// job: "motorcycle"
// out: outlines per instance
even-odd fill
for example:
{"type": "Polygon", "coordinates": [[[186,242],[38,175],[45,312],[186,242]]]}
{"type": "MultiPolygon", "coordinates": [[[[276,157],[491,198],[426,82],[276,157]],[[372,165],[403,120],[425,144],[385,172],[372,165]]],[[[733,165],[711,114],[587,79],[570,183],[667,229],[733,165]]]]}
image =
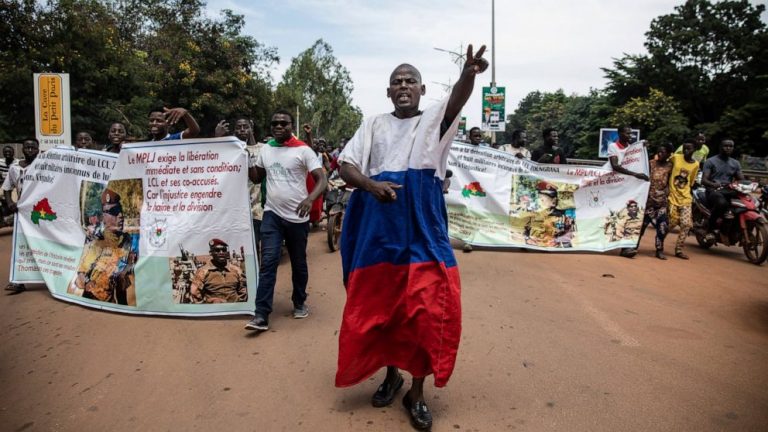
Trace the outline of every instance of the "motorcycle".
{"type": "Polygon", "coordinates": [[[761,195],[759,201],[759,208],[761,213],[766,220],[768,220],[768,185],[764,185],[761,190],[761,195]]]}
{"type": "MultiPolygon", "coordinates": [[[[694,191],[693,198],[693,230],[699,245],[703,248],[708,249],[719,243],[726,246],[741,245],[749,262],[760,266],[768,257],[768,220],[758,207],[760,203],[750,195],[750,189],[755,189],[754,185],[743,186],[735,183],[727,187],[736,192],[736,197],[731,200],[728,210],[718,222],[719,234],[712,238],[707,236],[709,218],[712,211],[706,206],[706,191],[700,188],[694,191]]],[[[768,193],[764,190],[764,197],[768,193]]]]}
{"type": "Polygon", "coordinates": [[[343,179],[338,176],[332,176],[328,182],[330,189],[325,196],[325,209],[327,216],[327,240],[330,251],[333,252],[339,249],[339,245],[342,229],[343,220],[347,203],[352,193],[352,189],[347,186],[343,179]]]}

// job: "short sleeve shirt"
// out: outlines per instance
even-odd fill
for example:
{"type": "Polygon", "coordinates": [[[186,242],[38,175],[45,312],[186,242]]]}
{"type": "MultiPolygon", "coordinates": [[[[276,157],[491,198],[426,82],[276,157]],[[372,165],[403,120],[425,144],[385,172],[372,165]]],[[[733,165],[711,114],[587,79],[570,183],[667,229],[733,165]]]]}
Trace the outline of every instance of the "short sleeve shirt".
{"type": "Polygon", "coordinates": [[[672,168],[672,163],[667,163],[661,166],[657,160],[652,160],[649,162],[650,166],[650,185],[647,203],[647,207],[654,207],[658,208],[667,206],[668,200],[668,195],[669,179],[672,168]]]}
{"type": "Polygon", "coordinates": [[[675,154],[669,157],[673,166],[669,180],[670,195],[669,193],[669,204],[676,206],[690,206],[692,203],[691,189],[694,183],[700,166],[697,161],[687,162],[682,154],[675,154]]]}
{"type": "Polygon", "coordinates": [[[624,145],[618,141],[609,144],[607,152],[609,157],[617,157],[619,166],[622,163],[626,150],[629,146],[624,145]]]}
{"type": "Polygon", "coordinates": [[[505,144],[500,147],[500,150],[509,153],[514,154],[512,155],[520,154],[526,159],[531,159],[531,154],[530,150],[524,147],[520,147],[516,148],[509,144],[505,144]]]}
{"type": "MultiPolygon", "coordinates": [[[[706,160],[709,154],[709,150],[708,146],[704,144],[701,148],[694,151],[692,156],[694,160],[700,163],[706,160]]],[[[683,154],[683,147],[682,145],[677,148],[678,149],[674,152],[678,154],[683,154]]]]}
{"type": "Polygon", "coordinates": [[[2,185],[2,191],[11,191],[15,188],[18,196],[21,197],[24,179],[24,175],[27,167],[22,167],[18,161],[9,167],[8,174],[5,178],[2,185]]]}
{"type": "Polygon", "coordinates": [[[264,211],[271,211],[287,221],[294,223],[300,223],[309,221],[309,215],[301,217],[297,214],[296,210],[301,202],[309,196],[306,184],[306,178],[308,173],[321,168],[320,162],[311,148],[305,145],[295,147],[281,146],[276,148],[266,144],[258,154],[255,165],[266,170],[267,196],[264,211]]]}
{"type": "Polygon", "coordinates": [[[731,184],[741,172],[741,165],[737,160],[729,157],[727,160],[723,160],[719,155],[708,158],[704,164],[704,177],[721,184],[731,184]]]}
{"type": "Polygon", "coordinates": [[[552,150],[547,150],[543,147],[539,147],[532,152],[531,157],[531,161],[538,162],[544,155],[548,156],[543,163],[558,164],[566,164],[567,160],[565,154],[560,147],[553,147],[552,150]]]}
{"type": "Polygon", "coordinates": [[[4,181],[4,180],[8,173],[10,166],[19,162],[17,161],[19,160],[13,159],[11,163],[7,163],[5,158],[4,157],[0,157],[0,182],[4,181]]]}

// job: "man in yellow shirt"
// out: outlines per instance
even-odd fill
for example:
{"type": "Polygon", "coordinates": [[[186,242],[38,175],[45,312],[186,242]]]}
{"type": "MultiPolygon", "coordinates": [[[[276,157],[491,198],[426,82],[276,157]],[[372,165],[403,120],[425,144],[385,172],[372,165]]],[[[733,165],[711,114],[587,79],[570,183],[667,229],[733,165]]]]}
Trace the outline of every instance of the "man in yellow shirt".
{"type": "Polygon", "coordinates": [[[693,225],[692,218],[692,190],[699,168],[699,163],[693,157],[695,146],[694,140],[690,139],[684,142],[682,146],[682,154],[674,154],[670,159],[673,165],[669,180],[669,227],[679,226],[680,232],[675,244],[675,256],[682,259],[690,259],[683,251],[685,239],[693,225]]]}
{"type": "MultiPolygon", "coordinates": [[[[693,159],[699,163],[702,164],[708,157],[710,150],[706,144],[706,137],[703,132],[699,132],[696,136],[694,140],[694,151],[692,155],[693,159]]],[[[683,155],[683,147],[682,145],[677,148],[676,152],[674,153],[683,155]]]]}

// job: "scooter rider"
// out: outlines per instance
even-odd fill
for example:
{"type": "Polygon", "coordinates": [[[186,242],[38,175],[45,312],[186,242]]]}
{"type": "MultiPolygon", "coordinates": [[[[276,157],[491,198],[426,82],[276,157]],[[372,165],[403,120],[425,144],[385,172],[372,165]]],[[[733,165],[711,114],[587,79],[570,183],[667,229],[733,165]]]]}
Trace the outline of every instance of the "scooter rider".
{"type": "Polygon", "coordinates": [[[723,139],[720,144],[719,154],[707,159],[704,164],[702,182],[706,189],[706,196],[708,205],[712,210],[708,224],[708,239],[712,240],[716,237],[714,233],[717,227],[717,220],[722,217],[729,207],[731,199],[736,198],[736,191],[726,188],[730,184],[735,180],[740,181],[744,179],[741,169],[740,163],[735,159],[731,157],[734,147],[734,142],[730,139],[723,139]]]}

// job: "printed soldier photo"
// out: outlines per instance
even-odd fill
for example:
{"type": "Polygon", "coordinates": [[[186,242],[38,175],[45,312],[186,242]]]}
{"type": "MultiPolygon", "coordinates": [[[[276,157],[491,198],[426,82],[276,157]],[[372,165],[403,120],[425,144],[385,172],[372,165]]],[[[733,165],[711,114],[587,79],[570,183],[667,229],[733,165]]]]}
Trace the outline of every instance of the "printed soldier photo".
{"type": "Polygon", "coordinates": [[[628,240],[637,241],[639,237],[642,225],[643,213],[644,209],[640,207],[635,200],[628,200],[626,207],[616,212],[611,211],[606,218],[604,226],[604,231],[609,241],[628,240]]]}
{"type": "Polygon", "coordinates": [[[180,256],[171,259],[171,272],[174,303],[187,304],[224,303],[246,302],[248,298],[244,254],[244,247],[240,246],[240,253],[234,252],[230,253],[228,244],[221,239],[215,238],[209,241],[209,255],[198,256],[180,246],[180,256]]]}
{"type": "MultiPolygon", "coordinates": [[[[75,278],[71,281],[67,293],[93,300],[129,306],[136,306],[134,267],[138,258],[139,235],[136,223],[127,224],[124,212],[122,196],[114,190],[93,182],[83,182],[81,189],[81,219],[86,238],[82,256],[75,278]],[[99,201],[95,202],[95,197],[99,197],[99,201]]],[[[140,196],[141,184],[136,185],[136,180],[123,180],[115,182],[115,189],[129,189],[138,187],[140,196]]],[[[138,214],[138,208],[133,208],[131,213],[138,214]]]]}
{"type": "Polygon", "coordinates": [[[529,246],[568,248],[573,247],[573,241],[576,233],[574,193],[578,185],[542,180],[534,176],[514,176],[510,206],[511,238],[517,241],[523,241],[529,246]]]}

